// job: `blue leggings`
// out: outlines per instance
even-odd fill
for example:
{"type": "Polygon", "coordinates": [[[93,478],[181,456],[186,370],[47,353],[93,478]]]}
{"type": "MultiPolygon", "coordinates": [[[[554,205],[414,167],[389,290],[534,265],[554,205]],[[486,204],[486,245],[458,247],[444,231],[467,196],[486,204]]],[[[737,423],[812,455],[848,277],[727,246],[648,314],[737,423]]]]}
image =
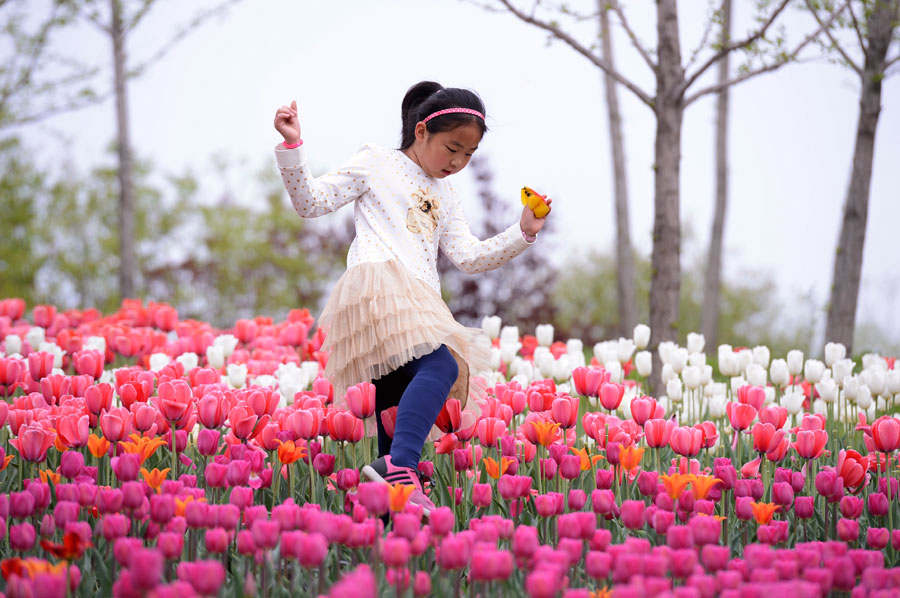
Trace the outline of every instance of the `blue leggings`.
{"type": "Polygon", "coordinates": [[[446,398],[458,375],[458,365],[446,345],[442,345],[432,353],[411,361],[385,376],[373,381],[376,388],[376,419],[378,435],[379,456],[390,454],[392,463],[398,466],[416,468],[420,459],[425,440],[442,408],[446,398]],[[382,411],[398,406],[395,423],[393,440],[386,434],[381,418],[382,411]]]}

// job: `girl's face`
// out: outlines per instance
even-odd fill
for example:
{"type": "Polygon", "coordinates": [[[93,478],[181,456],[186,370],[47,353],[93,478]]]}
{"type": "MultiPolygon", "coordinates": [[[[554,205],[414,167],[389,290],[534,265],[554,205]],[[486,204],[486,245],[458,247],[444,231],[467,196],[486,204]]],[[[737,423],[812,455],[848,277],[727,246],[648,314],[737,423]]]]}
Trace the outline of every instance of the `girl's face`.
{"type": "Polygon", "coordinates": [[[458,172],[464,168],[477,148],[482,136],[481,130],[474,124],[465,124],[450,130],[434,133],[427,131],[426,125],[421,122],[416,125],[416,139],[408,154],[429,176],[440,179],[458,172]]]}

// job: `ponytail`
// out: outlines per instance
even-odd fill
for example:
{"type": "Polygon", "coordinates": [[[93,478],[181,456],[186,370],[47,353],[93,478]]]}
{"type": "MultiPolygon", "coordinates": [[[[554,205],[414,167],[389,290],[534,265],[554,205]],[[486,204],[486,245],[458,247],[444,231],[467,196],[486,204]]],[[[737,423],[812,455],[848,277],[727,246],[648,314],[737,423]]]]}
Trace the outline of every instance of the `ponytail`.
{"type": "MultiPolygon", "coordinates": [[[[404,97],[401,106],[401,115],[402,121],[400,150],[405,150],[412,146],[415,140],[415,130],[417,123],[435,112],[451,108],[466,108],[485,114],[485,108],[483,103],[477,94],[469,90],[457,88],[445,88],[438,83],[430,81],[422,81],[409,88],[404,97]]],[[[427,130],[432,133],[450,130],[465,124],[476,124],[484,135],[487,130],[484,120],[476,116],[463,113],[450,113],[433,118],[426,123],[427,130]]]]}

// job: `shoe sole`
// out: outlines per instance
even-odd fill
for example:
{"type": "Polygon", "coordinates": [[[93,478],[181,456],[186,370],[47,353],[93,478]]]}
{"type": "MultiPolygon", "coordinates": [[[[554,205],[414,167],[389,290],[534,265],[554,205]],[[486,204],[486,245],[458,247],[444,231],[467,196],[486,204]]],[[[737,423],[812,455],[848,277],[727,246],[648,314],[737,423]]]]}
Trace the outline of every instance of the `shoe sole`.
{"type": "MultiPolygon", "coordinates": [[[[376,470],[370,466],[366,464],[363,468],[361,473],[371,481],[380,483],[389,484],[376,470]]],[[[428,507],[422,506],[423,510],[423,517],[429,520],[430,516],[430,510],[428,507]]]]}

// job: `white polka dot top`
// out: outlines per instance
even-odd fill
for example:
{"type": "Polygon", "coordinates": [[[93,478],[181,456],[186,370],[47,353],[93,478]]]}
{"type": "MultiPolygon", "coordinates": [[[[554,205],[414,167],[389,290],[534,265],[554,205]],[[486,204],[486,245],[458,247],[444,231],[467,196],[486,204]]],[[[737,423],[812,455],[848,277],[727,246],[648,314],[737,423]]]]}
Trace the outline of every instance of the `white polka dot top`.
{"type": "Polygon", "coordinates": [[[471,233],[458,197],[448,181],[431,177],[401,151],[366,145],[346,164],[337,170],[314,178],[309,171],[303,146],[286,150],[279,144],[274,152],[284,183],[296,211],[302,217],[316,217],[330,213],[350,202],[354,202],[355,237],[348,252],[348,268],[361,263],[380,262],[397,259],[415,276],[440,292],[440,285],[436,265],[439,247],[457,268],[467,273],[477,273],[497,268],[524,251],[530,244],[523,239],[518,222],[492,238],[481,241],[471,233]]]}

